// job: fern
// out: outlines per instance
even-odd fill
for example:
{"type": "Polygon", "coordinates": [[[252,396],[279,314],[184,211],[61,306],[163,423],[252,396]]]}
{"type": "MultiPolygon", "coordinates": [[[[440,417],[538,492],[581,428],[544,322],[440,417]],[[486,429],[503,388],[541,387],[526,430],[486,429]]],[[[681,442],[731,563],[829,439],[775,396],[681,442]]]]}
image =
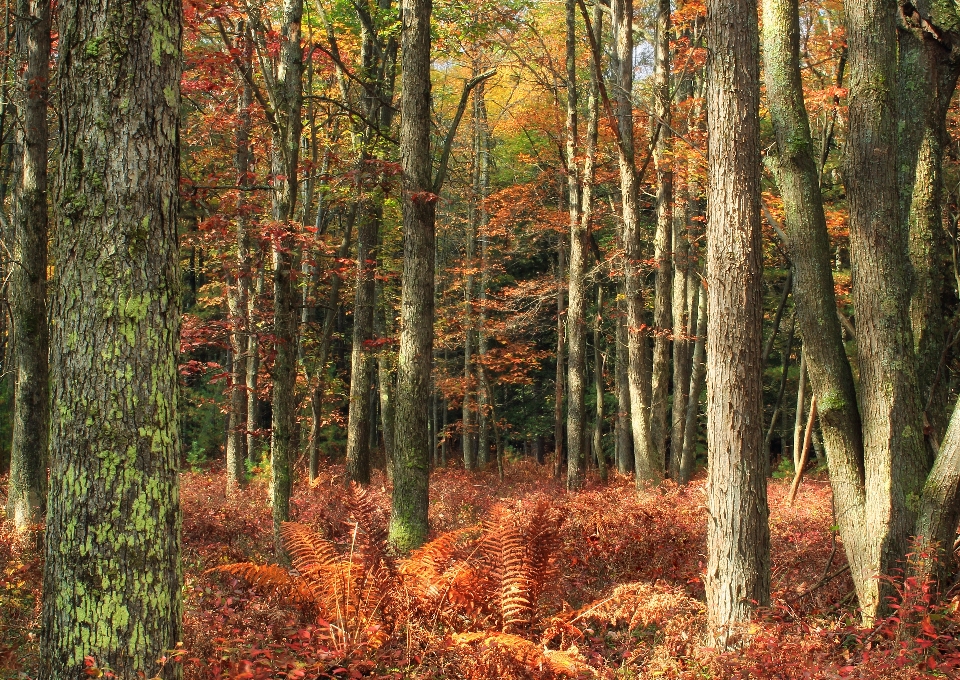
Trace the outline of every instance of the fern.
{"type": "Polygon", "coordinates": [[[593,670],[573,653],[547,650],[517,635],[494,632],[474,632],[454,635],[452,641],[455,646],[469,649],[469,654],[460,659],[461,672],[469,678],[534,678],[538,680],[549,680],[555,678],[577,678],[596,675],[593,670]]]}
{"type": "Polygon", "coordinates": [[[260,565],[248,562],[223,565],[206,570],[204,574],[222,573],[243,579],[258,591],[277,596],[300,605],[314,602],[313,593],[298,579],[294,577],[285,569],[276,565],[260,565]]]}

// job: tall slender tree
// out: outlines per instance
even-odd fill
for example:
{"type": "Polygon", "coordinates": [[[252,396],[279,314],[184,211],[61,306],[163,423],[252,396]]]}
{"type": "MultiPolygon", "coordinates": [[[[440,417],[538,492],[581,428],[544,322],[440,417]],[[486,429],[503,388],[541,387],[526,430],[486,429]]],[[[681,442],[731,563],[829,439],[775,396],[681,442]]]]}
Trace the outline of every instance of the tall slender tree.
{"type": "Polygon", "coordinates": [[[13,436],[6,516],[20,529],[41,521],[46,501],[47,479],[47,452],[49,432],[49,392],[47,301],[47,251],[48,229],[47,198],[47,165],[48,145],[47,112],[51,25],[49,0],[18,0],[16,24],[17,55],[24,67],[18,83],[20,122],[17,128],[18,175],[14,189],[14,264],[11,274],[11,308],[16,373],[13,436]]]}
{"type": "Polygon", "coordinates": [[[177,678],[181,665],[159,661],[180,641],[181,619],[180,513],[177,465],[180,449],[177,421],[179,325],[179,282],[177,236],[182,5],[178,0],[135,1],[67,0],[59,5],[59,99],[60,159],[54,251],[57,273],[53,291],[51,473],[44,572],[40,679],[57,680],[84,676],[86,655],[121,680],[149,677],[177,678]]]}
{"type": "Polygon", "coordinates": [[[297,367],[297,297],[294,278],[295,264],[294,224],[296,209],[302,124],[301,112],[303,99],[302,88],[303,52],[301,42],[301,25],[304,0],[283,0],[279,62],[274,93],[276,122],[272,141],[273,217],[278,224],[279,234],[273,249],[274,358],[273,375],[271,447],[272,503],[275,545],[278,554],[282,554],[280,531],[281,523],[290,519],[289,503],[292,487],[292,466],[297,440],[295,390],[297,367]]]}

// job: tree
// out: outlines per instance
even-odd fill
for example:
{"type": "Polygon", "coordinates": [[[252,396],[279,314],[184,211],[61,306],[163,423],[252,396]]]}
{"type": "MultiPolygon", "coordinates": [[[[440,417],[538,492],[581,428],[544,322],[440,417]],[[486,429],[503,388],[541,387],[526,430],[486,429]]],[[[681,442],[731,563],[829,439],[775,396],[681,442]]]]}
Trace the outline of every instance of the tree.
{"type": "Polygon", "coordinates": [[[51,22],[49,0],[18,0],[16,21],[17,51],[25,67],[18,83],[22,121],[17,130],[19,177],[15,188],[14,239],[11,306],[16,372],[14,426],[6,516],[20,529],[41,521],[46,502],[47,476],[47,452],[49,432],[49,392],[47,303],[47,159],[48,145],[47,112],[51,22]]]}
{"type": "Polygon", "coordinates": [[[401,110],[401,163],[403,175],[403,201],[404,255],[401,300],[400,350],[399,354],[392,505],[389,542],[400,550],[409,550],[422,544],[427,536],[428,485],[431,446],[428,437],[428,408],[430,392],[430,375],[433,353],[435,216],[438,187],[433,184],[430,145],[430,34],[431,0],[412,0],[401,8],[401,49],[402,61],[401,110]]]}
{"type": "Polygon", "coordinates": [[[289,504],[292,487],[292,466],[297,444],[295,389],[297,370],[297,298],[294,279],[294,222],[296,215],[301,130],[303,50],[301,44],[301,23],[304,0],[283,0],[279,63],[274,94],[276,122],[272,142],[272,170],[274,187],[273,216],[279,230],[273,249],[274,316],[273,331],[276,352],[273,371],[271,450],[274,537],[277,554],[282,554],[280,530],[282,523],[289,520],[289,504]]]}
{"type": "Polygon", "coordinates": [[[181,613],[180,518],[177,467],[180,445],[177,425],[179,297],[177,234],[179,162],[178,146],[181,10],[178,0],[159,0],[150,3],[68,0],[59,6],[60,172],[58,182],[58,221],[53,252],[58,271],[53,289],[51,473],[43,589],[41,679],[50,680],[82,677],[85,654],[123,680],[143,677],[176,678],[179,665],[158,663],[180,640],[181,613]]]}
{"type": "Polygon", "coordinates": [[[627,363],[636,483],[639,487],[646,483],[658,483],[663,477],[663,459],[661,453],[655,450],[650,432],[650,406],[647,387],[651,384],[651,368],[647,350],[647,336],[644,332],[644,307],[641,268],[643,257],[639,218],[639,179],[634,156],[633,106],[632,101],[634,67],[633,18],[633,0],[614,0],[611,4],[615,42],[617,85],[617,146],[622,206],[623,228],[622,236],[625,248],[624,265],[624,294],[626,298],[626,322],[628,334],[627,363]]]}
{"type": "Polygon", "coordinates": [[[759,71],[757,5],[750,0],[708,0],[706,31],[709,54],[707,94],[708,124],[707,308],[711,320],[707,330],[707,366],[708,512],[706,589],[709,637],[720,647],[728,647],[738,636],[737,624],[748,619],[753,607],[768,605],[770,593],[770,552],[765,467],[762,457],[762,370],[760,363],[762,338],[760,194],[759,71]]]}

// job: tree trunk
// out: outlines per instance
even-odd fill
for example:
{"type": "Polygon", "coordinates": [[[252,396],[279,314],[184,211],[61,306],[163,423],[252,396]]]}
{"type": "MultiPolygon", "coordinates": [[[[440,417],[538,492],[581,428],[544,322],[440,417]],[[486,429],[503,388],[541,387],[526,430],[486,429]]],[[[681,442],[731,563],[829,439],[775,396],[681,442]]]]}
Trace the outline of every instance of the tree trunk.
{"type": "Polygon", "coordinates": [[[353,326],[353,335],[346,458],[347,462],[347,479],[362,484],[370,484],[370,465],[369,430],[371,421],[370,412],[370,394],[374,356],[368,343],[373,339],[373,328],[375,297],[375,252],[377,235],[382,219],[382,204],[374,197],[369,197],[362,203],[358,236],[358,243],[353,326]]]}
{"type": "MultiPolygon", "coordinates": [[[[247,447],[248,399],[245,391],[248,359],[246,337],[249,328],[250,260],[250,238],[245,211],[244,193],[241,189],[236,220],[237,267],[235,276],[229,277],[233,279],[232,285],[228,285],[227,298],[231,327],[229,339],[232,361],[230,375],[228,426],[226,450],[227,492],[231,493],[240,487],[246,478],[247,447]]],[[[252,87],[245,81],[238,103],[238,124],[235,134],[235,153],[234,162],[239,187],[248,186],[253,158],[250,143],[251,119],[250,110],[253,99],[252,87]]],[[[252,59],[252,42],[243,27],[240,31],[246,35],[243,44],[243,63],[250,72],[252,59]]]]}
{"type": "Polygon", "coordinates": [[[653,155],[657,175],[656,222],[654,241],[654,255],[656,270],[653,325],[655,329],[652,374],[651,422],[650,427],[654,450],[665,460],[667,438],[669,433],[668,420],[669,405],[668,400],[671,377],[671,332],[673,328],[672,309],[673,257],[673,180],[671,144],[670,45],[671,18],[670,11],[670,0],[658,0],[656,20],[653,114],[661,124],[653,155]]]}
{"type": "Polygon", "coordinates": [[[794,275],[794,296],[800,328],[804,340],[803,357],[813,393],[816,397],[833,492],[836,517],[861,604],[876,600],[876,580],[865,558],[863,547],[864,526],[863,449],[861,419],[850,365],[843,346],[831,270],[830,247],[819,184],[819,175],[804,104],[799,61],[799,14],[796,0],[764,0],[764,51],[767,94],[779,152],[773,165],[786,210],[786,224],[794,275]]]}
{"type": "Polygon", "coordinates": [[[709,636],[718,647],[726,648],[742,634],[739,626],[749,618],[755,606],[767,606],[770,595],[770,553],[765,468],[762,458],[762,258],[760,219],[759,74],[757,5],[750,0],[708,0],[706,29],[708,48],[708,151],[707,288],[709,323],[707,334],[707,427],[709,466],[706,592],[709,636]]]}
{"type": "Polygon", "coordinates": [[[597,311],[594,323],[593,334],[594,386],[596,398],[595,416],[593,434],[592,448],[597,458],[598,468],[601,481],[605,483],[608,477],[608,467],[606,458],[603,448],[603,432],[605,416],[604,401],[604,379],[605,355],[600,351],[603,301],[603,287],[597,285],[597,311]]]}
{"type": "MultiPolygon", "coordinates": [[[[617,435],[617,459],[618,469],[621,474],[632,474],[635,466],[634,461],[632,432],[631,425],[631,410],[628,374],[627,366],[628,362],[628,342],[626,324],[623,313],[616,315],[615,358],[616,383],[618,410],[616,423],[617,435]]],[[[619,308],[623,306],[618,303],[619,308]]]]}
{"type": "Polygon", "coordinates": [[[51,19],[49,0],[18,0],[16,24],[18,58],[25,67],[18,83],[22,121],[17,127],[17,144],[19,175],[14,193],[14,239],[10,297],[16,373],[11,461],[7,503],[7,517],[19,530],[40,522],[46,506],[48,446],[50,428],[47,305],[47,159],[48,145],[47,114],[51,19]]]}
{"type": "Polygon", "coordinates": [[[475,194],[478,205],[477,231],[480,243],[480,273],[478,326],[477,330],[478,350],[478,359],[481,369],[478,373],[478,407],[479,429],[477,462],[479,466],[485,467],[489,461],[492,403],[492,389],[482,361],[489,350],[489,337],[486,331],[487,317],[487,300],[489,284],[489,235],[487,231],[489,216],[485,201],[489,190],[489,162],[490,140],[485,99],[485,85],[482,81],[475,89],[476,151],[478,169],[476,190],[475,194]]]}
{"type": "Polygon", "coordinates": [[[265,255],[261,246],[257,278],[248,300],[247,316],[248,324],[246,378],[247,412],[247,451],[248,459],[251,465],[257,465],[260,461],[260,452],[257,445],[257,436],[255,432],[261,427],[259,387],[260,353],[260,341],[256,326],[256,315],[261,301],[265,286],[265,255]]]}
{"type": "Polygon", "coordinates": [[[691,304],[691,309],[695,310],[691,317],[691,321],[696,327],[692,365],[690,395],[687,406],[684,430],[684,436],[678,484],[686,484],[690,479],[694,470],[696,459],[696,448],[699,436],[698,420],[700,396],[706,385],[706,368],[705,353],[707,329],[707,296],[701,285],[694,285],[691,304]]]}
{"type": "Polygon", "coordinates": [[[429,400],[431,363],[433,352],[435,214],[437,199],[431,177],[430,128],[430,17],[432,8],[430,0],[411,0],[402,7],[401,165],[403,172],[403,205],[404,258],[401,297],[401,321],[396,420],[396,442],[390,542],[397,550],[406,551],[423,545],[428,533],[428,493],[430,449],[427,433],[427,405],[429,400]]]}
{"type": "MultiPolygon", "coordinates": [[[[899,218],[896,169],[897,149],[895,106],[897,51],[896,4],[879,0],[851,0],[845,4],[850,61],[849,116],[845,177],[850,216],[850,247],[854,305],[856,312],[865,477],[865,527],[861,529],[867,543],[867,574],[889,574],[905,555],[916,517],[916,506],[930,462],[923,439],[922,417],[909,313],[908,235],[899,218]]],[[[871,623],[884,601],[876,578],[863,588],[861,604],[865,623],[871,623]]]]}
{"type": "Polygon", "coordinates": [[[180,446],[177,422],[179,326],[179,257],[177,235],[181,45],[181,5],[175,0],[151,2],[82,2],[67,0],[59,5],[60,170],[54,259],[58,271],[53,294],[51,472],[44,572],[40,679],[53,680],[82,678],[87,654],[120,680],[148,677],[178,678],[181,664],[157,662],[181,640],[180,512],[177,467],[180,446]]]}
{"type": "Polygon", "coordinates": [[[576,0],[566,0],[566,58],[567,120],[566,160],[570,237],[570,258],[568,276],[569,307],[567,311],[566,326],[568,353],[567,388],[567,474],[566,485],[568,490],[578,490],[583,486],[585,471],[585,409],[584,400],[586,377],[586,331],[585,320],[586,300],[585,263],[587,251],[587,225],[580,221],[580,188],[579,170],[576,157],[579,145],[578,132],[576,65],[576,0]]]}
{"type": "Polygon", "coordinates": [[[612,0],[611,5],[616,46],[618,127],[619,134],[618,153],[625,252],[624,270],[628,339],[628,378],[630,397],[636,483],[639,489],[648,483],[658,483],[663,477],[663,462],[661,453],[655,450],[651,437],[648,390],[651,382],[651,369],[647,349],[647,336],[643,333],[644,319],[643,285],[640,268],[644,259],[640,233],[638,195],[638,179],[634,159],[633,111],[631,98],[633,87],[633,0],[612,0]]]}
{"type": "Polygon", "coordinates": [[[566,268],[566,241],[562,234],[558,237],[557,283],[556,295],[557,309],[557,337],[554,414],[554,444],[555,454],[553,475],[556,479],[560,479],[564,461],[564,425],[563,410],[565,391],[565,383],[566,343],[565,338],[566,290],[567,286],[564,280],[564,272],[566,268]]]}
{"type": "Polygon", "coordinates": [[[273,374],[272,422],[271,437],[272,509],[275,549],[278,556],[284,556],[280,532],[281,524],[290,519],[289,504],[292,487],[292,465],[297,442],[295,388],[297,372],[297,298],[294,281],[294,225],[298,182],[302,99],[302,68],[301,23],[304,0],[284,0],[281,31],[280,62],[277,74],[276,111],[283,135],[275,135],[273,164],[274,184],[274,220],[282,224],[282,234],[273,250],[274,304],[274,322],[273,329],[275,354],[273,374]]]}

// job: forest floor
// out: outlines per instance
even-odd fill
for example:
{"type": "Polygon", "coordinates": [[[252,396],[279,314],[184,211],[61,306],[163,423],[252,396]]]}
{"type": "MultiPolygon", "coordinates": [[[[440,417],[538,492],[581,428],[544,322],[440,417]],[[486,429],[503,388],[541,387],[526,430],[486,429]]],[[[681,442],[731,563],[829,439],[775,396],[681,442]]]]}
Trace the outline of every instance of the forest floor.
{"type": "MultiPolygon", "coordinates": [[[[300,572],[272,568],[272,527],[266,482],[256,478],[236,497],[226,498],[223,470],[211,469],[182,474],[185,641],[179,655],[186,679],[333,678],[889,678],[960,677],[960,596],[955,592],[934,604],[928,590],[908,581],[895,584],[903,600],[902,613],[866,630],[857,627],[843,548],[833,530],[830,487],[822,476],[805,479],[794,506],[787,504],[788,481],[773,479],[769,485],[773,605],[743,631],[743,645],[734,653],[721,654],[704,646],[705,484],[702,476],[684,488],[669,484],[638,496],[630,479],[619,477],[604,485],[592,478],[583,492],[567,495],[545,467],[523,462],[509,464],[503,482],[493,473],[445,469],[432,476],[430,513],[433,542],[405,560],[392,557],[383,546],[389,510],[389,489],[379,472],[367,492],[343,486],[343,467],[329,466],[315,485],[298,484],[285,537],[300,572]]],[[[0,529],[0,678],[35,678],[42,563],[37,551],[18,542],[8,529],[0,529]]]]}

